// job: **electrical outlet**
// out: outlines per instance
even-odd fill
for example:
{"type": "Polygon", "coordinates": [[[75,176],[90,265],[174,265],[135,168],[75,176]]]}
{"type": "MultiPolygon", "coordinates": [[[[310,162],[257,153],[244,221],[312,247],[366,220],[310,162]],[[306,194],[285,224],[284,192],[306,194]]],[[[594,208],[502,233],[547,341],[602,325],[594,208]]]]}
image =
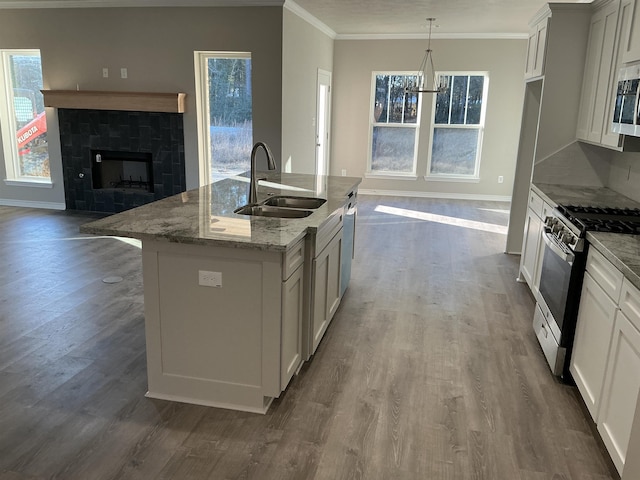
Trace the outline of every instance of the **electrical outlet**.
{"type": "Polygon", "coordinates": [[[346,169],[342,169],[341,174],[343,175],[341,176],[346,176],[347,172],[347,170],[346,169]]]}
{"type": "Polygon", "coordinates": [[[109,72],[108,68],[103,68],[102,70],[102,74],[103,78],[108,78],[109,76],[109,72]]]}
{"type": "Polygon", "coordinates": [[[198,271],[199,283],[200,286],[215,287],[219,288],[222,287],[222,272],[204,271],[198,271]]]}
{"type": "Polygon", "coordinates": [[[504,182],[504,177],[502,176],[498,176],[498,183],[500,184],[504,182]]]}
{"type": "Polygon", "coordinates": [[[127,68],[121,68],[121,78],[123,79],[127,79],[128,77],[128,75],[127,68]]]}

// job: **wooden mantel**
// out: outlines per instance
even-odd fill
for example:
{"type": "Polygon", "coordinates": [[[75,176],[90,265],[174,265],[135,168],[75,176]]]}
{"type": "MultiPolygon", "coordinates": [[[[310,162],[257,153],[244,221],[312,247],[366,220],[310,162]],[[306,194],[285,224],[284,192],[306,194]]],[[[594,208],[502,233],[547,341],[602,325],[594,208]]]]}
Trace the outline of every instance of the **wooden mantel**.
{"type": "Polygon", "coordinates": [[[126,92],[67,90],[42,90],[45,107],[50,107],[72,109],[91,109],[100,110],[133,111],[178,113],[184,113],[186,93],[126,92]]]}

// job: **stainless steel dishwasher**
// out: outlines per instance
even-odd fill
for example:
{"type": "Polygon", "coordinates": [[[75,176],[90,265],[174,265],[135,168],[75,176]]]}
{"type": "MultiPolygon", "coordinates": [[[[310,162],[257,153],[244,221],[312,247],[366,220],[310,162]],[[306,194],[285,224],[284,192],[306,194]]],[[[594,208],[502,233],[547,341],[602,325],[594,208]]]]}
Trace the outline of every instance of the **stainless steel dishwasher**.
{"type": "Polygon", "coordinates": [[[354,190],[349,194],[347,202],[344,207],[343,224],[343,235],[341,257],[341,276],[340,295],[343,296],[350,281],[351,275],[351,264],[354,257],[355,231],[355,227],[357,211],[357,191],[354,190]]]}

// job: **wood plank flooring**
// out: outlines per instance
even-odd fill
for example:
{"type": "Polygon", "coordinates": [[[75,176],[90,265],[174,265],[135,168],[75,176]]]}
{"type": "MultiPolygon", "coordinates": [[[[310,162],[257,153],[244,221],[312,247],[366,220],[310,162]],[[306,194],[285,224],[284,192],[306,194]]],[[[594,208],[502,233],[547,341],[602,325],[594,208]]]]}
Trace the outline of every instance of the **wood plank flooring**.
{"type": "Polygon", "coordinates": [[[270,479],[597,480],[616,478],[607,456],[593,433],[575,388],[558,383],[549,372],[531,327],[534,304],[526,286],[516,282],[519,257],[504,254],[508,203],[361,196],[356,234],[356,254],[350,287],[314,358],[305,365],[265,416],[156,400],[145,398],[146,370],[140,248],[113,238],[79,235],[77,226],[95,217],[87,214],[0,207],[0,480],[68,479],[270,479]],[[120,284],[105,284],[102,279],[115,274],[125,278],[120,284]]]}

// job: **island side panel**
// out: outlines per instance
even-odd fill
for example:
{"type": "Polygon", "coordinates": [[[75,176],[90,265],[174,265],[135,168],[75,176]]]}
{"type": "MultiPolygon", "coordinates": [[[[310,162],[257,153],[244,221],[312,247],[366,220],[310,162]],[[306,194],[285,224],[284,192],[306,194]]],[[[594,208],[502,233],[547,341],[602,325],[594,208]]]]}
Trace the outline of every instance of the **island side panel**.
{"type": "Polygon", "coordinates": [[[279,371],[281,305],[279,299],[281,272],[281,254],[257,250],[191,245],[164,242],[144,241],[143,246],[143,264],[149,388],[148,396],[192,403],[265,413],[273,397],[280,394],[279,371]],[[208,287],[199,285],[199,271],[220,272],[222,279],[222,287],[208,287]]]}

